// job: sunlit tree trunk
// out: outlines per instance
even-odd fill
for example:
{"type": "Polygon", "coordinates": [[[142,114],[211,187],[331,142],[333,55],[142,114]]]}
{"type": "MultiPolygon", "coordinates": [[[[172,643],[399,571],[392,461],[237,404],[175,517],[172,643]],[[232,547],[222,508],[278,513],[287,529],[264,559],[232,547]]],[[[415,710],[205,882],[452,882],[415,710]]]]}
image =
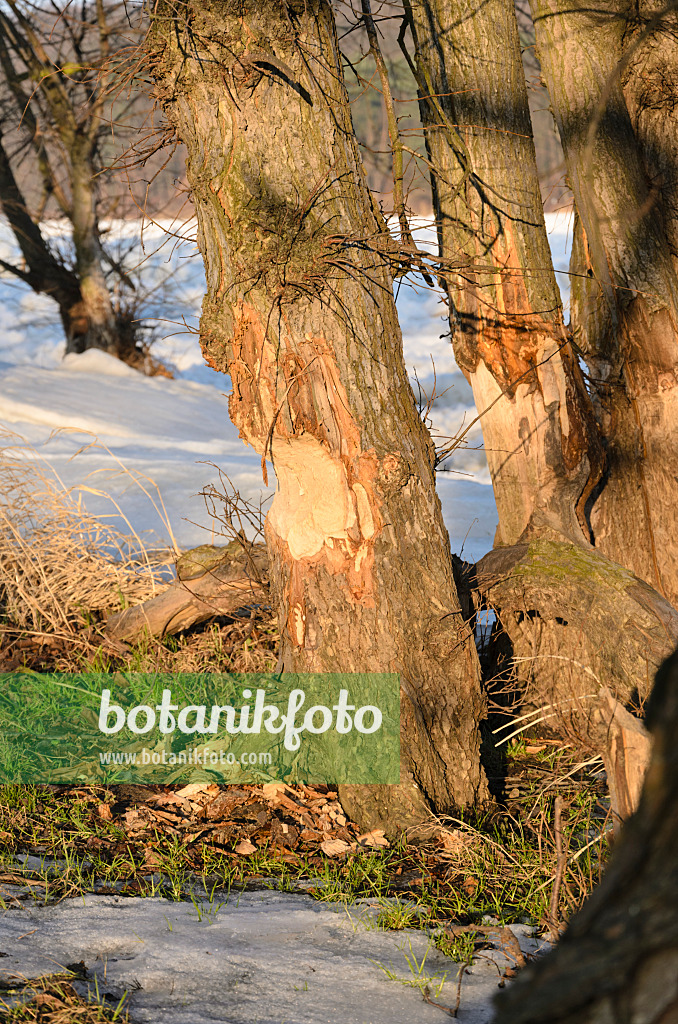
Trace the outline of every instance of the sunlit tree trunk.
{"type": "MultiPolygon", "coordinates": [[[[579,219],[572,259],[572,319],[574,340],[582,350],[598,391],[599,419],[606,446],[606,472],[592,504],[591,525],[597,549],[630,568],[675,603],[678,599],[678,536],[674,527],[678,488],[678,282],[669,240],[676,227],[668,224],[659,180],[650,181],[617,70],[623,54],[622,39],[628,12],[617,4],[594,7],[551,0],[533,0],[532,7],[540,62],[562,140],[579,219]]],[[[651,132],[644,130],[649,150],[651,132]]],[[[636,110],[637,124],[644,119],[636,110]]]]}
{"type": "Polygon", "coordinates": [[[423,796],[437,810],[470,804],[484,794],[477,725],[482,712],[475,648],[460,615],[449,546],[434,483],[432,443],[418,415],[404,367],[388,257],[392,244],[368,191],[356,147],[330,4],[324,0],[270,0],[249,7],[234,1],[218,5],[190,1],[157,4],[152,38],[154,73],[164,108],[188,149],[187,173],[194,199],[207,281],[201,324],[202,349],[209,364],[232,375],[230,414],[243,439],[275,467],[277,491],[265,525],[273,587],[279,610],[283,669],[298,671],[396,671],[402,676],[403,785],[370,791],[344,790],[341,800],[358,819],[405,825],[424,816],[423,796]]]}
{"type": "Polygon", "coordinates": [[[452,338],[457,361],[471,383],[482,426],[499,516],[498,543],[513,544],[523,537],[553,532],[581,544],[591,542],[587,501],[601,474],[601,452],[590,400],[566,332],[546,234],[515,11],[512,0],[490,0],[482,5],[465,0],[409,0],[410,19],[415,39],[422,117],[433,174],[434,198],[441,254],[451,268],[444,272],[450,299],[452,338]]]}

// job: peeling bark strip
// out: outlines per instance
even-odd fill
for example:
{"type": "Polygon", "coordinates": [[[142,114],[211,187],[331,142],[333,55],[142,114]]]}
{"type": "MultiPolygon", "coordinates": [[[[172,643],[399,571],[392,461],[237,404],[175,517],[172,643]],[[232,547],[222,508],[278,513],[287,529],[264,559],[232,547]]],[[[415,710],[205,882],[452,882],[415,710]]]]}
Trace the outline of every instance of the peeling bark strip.
{"type": "MultiPolygon", "coordinates": [[[[623,54],[622,41],[628,10],[616,0],[600,12],[586,3],[557,0],[532,0],[539,57],[561,137],[578,214],[571,266],[573,273],[571,307],[575,341],[582,350],[598,390],[599,418],[606,449],[607,470],[591,510],[591,523],[596,545],[603,553],[629,567],[674,603],[678,603],[678,534],[674,526],[678,496],[678,278],[669,243],[672,212],[670,203],[665,209],[659,183],[650,185],[653,169],[645,155],[652,142],[633,97],[639,81],[630,83],[628,93],[640,135],[636,134],[617,69],[623,54]]],[[[675,133],[675,123],[664,134],[675,133]]]]}
{"type": "Polygon", "coordinates": [[[163,106],[188,149],[187,171],[194,198],[207,281],[201,324],[202,348],[209,363],[232,374],[230,413],[243,439],[274,466],[279,484],[266,526],[273,592],[279,608],[284,669],[299,671],[399,671],[403,680],[403,783],[393,803],[358,790],[341,795],[355,813],[395,826],[411,824],[426,813],[420,790],[437,810],[470,803],[485,792],[480,768],[477,723],[483,712],[475,647],[461,619],[448,542],[434,485],[431,441],[420,420],[405,371],[389,266],[380,253],[389,239],[367,188],[353,133],[331,7],[326,0],[276,0],[250,5],[234,0],[219,3],[159,2],[153,24],[154,71],[163,106]]]}
{"type": "Polygon", "coordinates": [[[430,159],[435,170],[433,182],[440,252],[451,263],[465,252],[473,269],[449,274],[447,284],[450,298],[452,338],[457,361],[474,389],[499,513],[498,542],[514,545],[524,534],[541,533],[547,525],[564,537],[590,542],[585,502],[601,475],[601,454],[593,412],[566,332],[545,228],[514,4],[509,0],[490,0],[482,5],[468,0],[410,0],[408,5],[419,67],[420,105],[430,159]]]}

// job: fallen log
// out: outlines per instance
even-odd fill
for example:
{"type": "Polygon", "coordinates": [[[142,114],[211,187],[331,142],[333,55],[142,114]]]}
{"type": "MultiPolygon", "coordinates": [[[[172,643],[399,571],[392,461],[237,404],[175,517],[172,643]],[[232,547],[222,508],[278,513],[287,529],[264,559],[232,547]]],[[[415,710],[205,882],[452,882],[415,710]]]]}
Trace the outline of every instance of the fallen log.
{"type": "MultiPolygon", "coordinates": [[[[268,593],[266,581],[267,563],[266,551],[264,545],[251,545],[245,549],[238,543],[234,549],[232,543],[228,548],[211,550],[224,553],[211,559],[202,559],[203,564],[186,558],[191,552],[182,556],[183,566],[190,565],[196,567],[196,574],[187,576],[179,563],[179,578],[161,593],[138,605],[108,617],[104,632],[108,639],[115,641],[135,641],[146,635],[157,637],[175,634],[214,617],[233,616],[241,609],[266,602],[268,593]]],[[[206,545],[195,551],[205,552],[206,545]]]]}

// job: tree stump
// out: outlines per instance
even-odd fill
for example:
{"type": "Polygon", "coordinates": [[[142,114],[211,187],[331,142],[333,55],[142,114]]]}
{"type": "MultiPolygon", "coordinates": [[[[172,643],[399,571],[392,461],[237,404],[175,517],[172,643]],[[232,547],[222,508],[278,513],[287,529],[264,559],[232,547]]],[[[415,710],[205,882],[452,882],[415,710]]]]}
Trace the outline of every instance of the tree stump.
{"type": "Polygon", "coordinates": [[[495,611],[498,619],[492,639],[503,660],[504,689],[510,688],[522,710],[541,709],[546,725],[553,724],[560,731],[574,730],[578,740],[595,750],[599,748],[599,730],[593,714],[602,686],[623,705],[632,702],[640,707],[648,695],[652,679],[662,660],[678,645],[678,613],[669,602],[631,572],[589,548],[565,542],[535,540],[528,543],[493,550],[477,564],[472,585],[476,610],[487,607],[495,611]]]}

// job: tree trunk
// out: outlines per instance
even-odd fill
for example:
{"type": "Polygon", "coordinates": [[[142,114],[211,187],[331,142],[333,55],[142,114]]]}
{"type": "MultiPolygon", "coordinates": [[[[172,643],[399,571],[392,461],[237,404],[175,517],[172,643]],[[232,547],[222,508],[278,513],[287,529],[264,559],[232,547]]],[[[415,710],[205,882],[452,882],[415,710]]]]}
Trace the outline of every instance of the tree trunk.
{"type": "Polygon", "coordinates": [[[606,473],[592,503],[590,520],[596,548],[630,568],[673,602],[678,604],[678,538],[673,524],[678,492],[678,437],[675,426],[678,409],[678,284],[658,190],[649,183],[617,72],[622,53],[623,11],[613,5],[595,10],[589,5],[551,0],[533,0],[532,7],[539,57],[562,140],[580,224],[572,260],[572,319],[575,342],[580,346],[598,388],[601,430],[606,444],[606,473]]]}
{"type": "Polygon", "coordinates": [[[67,339],[67,352],[80,353],[90,348],[99,348],[121,358],[131,355],[135,347],[133,332],[116,317],[103,267],[104,258],[99,237],[94,176],[93,141],[85,135],[76,134],[71,153],[71,181],[72,201],[71,216],[77,275],[80,287],[79,301],[62,313],[67,339]]]}
{"type": "Polygon", "coordinates": [[[420,104],[433,173],[434,198],[441,256],[453,266],[466,254],[470,267],[446,272],[455,358],[472,385],[481,421],[499,516],[498,543],[513,545],[521,538],[551,530],[578,543],[590,543],[586,502],[601,474],[601,453],[591,404],[563,323],[561,302],[553,270],[543,214],[525,80],[513,0],[489,0],[481,5],[469,0],[409,0],[419,68],[420,104]]]}
{"type": "Polygon", "coordinates": [[[396,793],[342,791],[342,800],[353,815],[372,824],[382,818],[390,829],[411,824],[426,815],[423,797],[438,811],[473,803],[486,792],[479,761],[478,721],[483,713],[475,646],[459,610],[447,536],[434,486],[432,443],[419,417],[405,371],[387,254],[392,244],[365,183],[351,123],[331,7],[327,0],[271,0],[247,8],[236,0],[218,5],[189,1],[157,4],[152,40],[154,73],[165,110],[188,149],[187,172],[196,207],[199,245],[205,261],[207,284],[201,323],[202,348],[209,364],[231,374],[230,414],[244,440],[275,467],[278,488],[266,522],[266,536],[282,637],[281,666],[291,671],[396,671],[402,678],[402,783],[396,793]]]}
{"type": "Polygon", "coordinates": [[[637,813],[625,826],[602,881],[578,915],[574,917],[555,951],[535,966],[527,969],[498,1000],[494,1024],[675,1024],[678,1017],[678,656],[674,654],[659,670],[648,710],[647,724],[654,737],[653,753],[637,813]]]}

